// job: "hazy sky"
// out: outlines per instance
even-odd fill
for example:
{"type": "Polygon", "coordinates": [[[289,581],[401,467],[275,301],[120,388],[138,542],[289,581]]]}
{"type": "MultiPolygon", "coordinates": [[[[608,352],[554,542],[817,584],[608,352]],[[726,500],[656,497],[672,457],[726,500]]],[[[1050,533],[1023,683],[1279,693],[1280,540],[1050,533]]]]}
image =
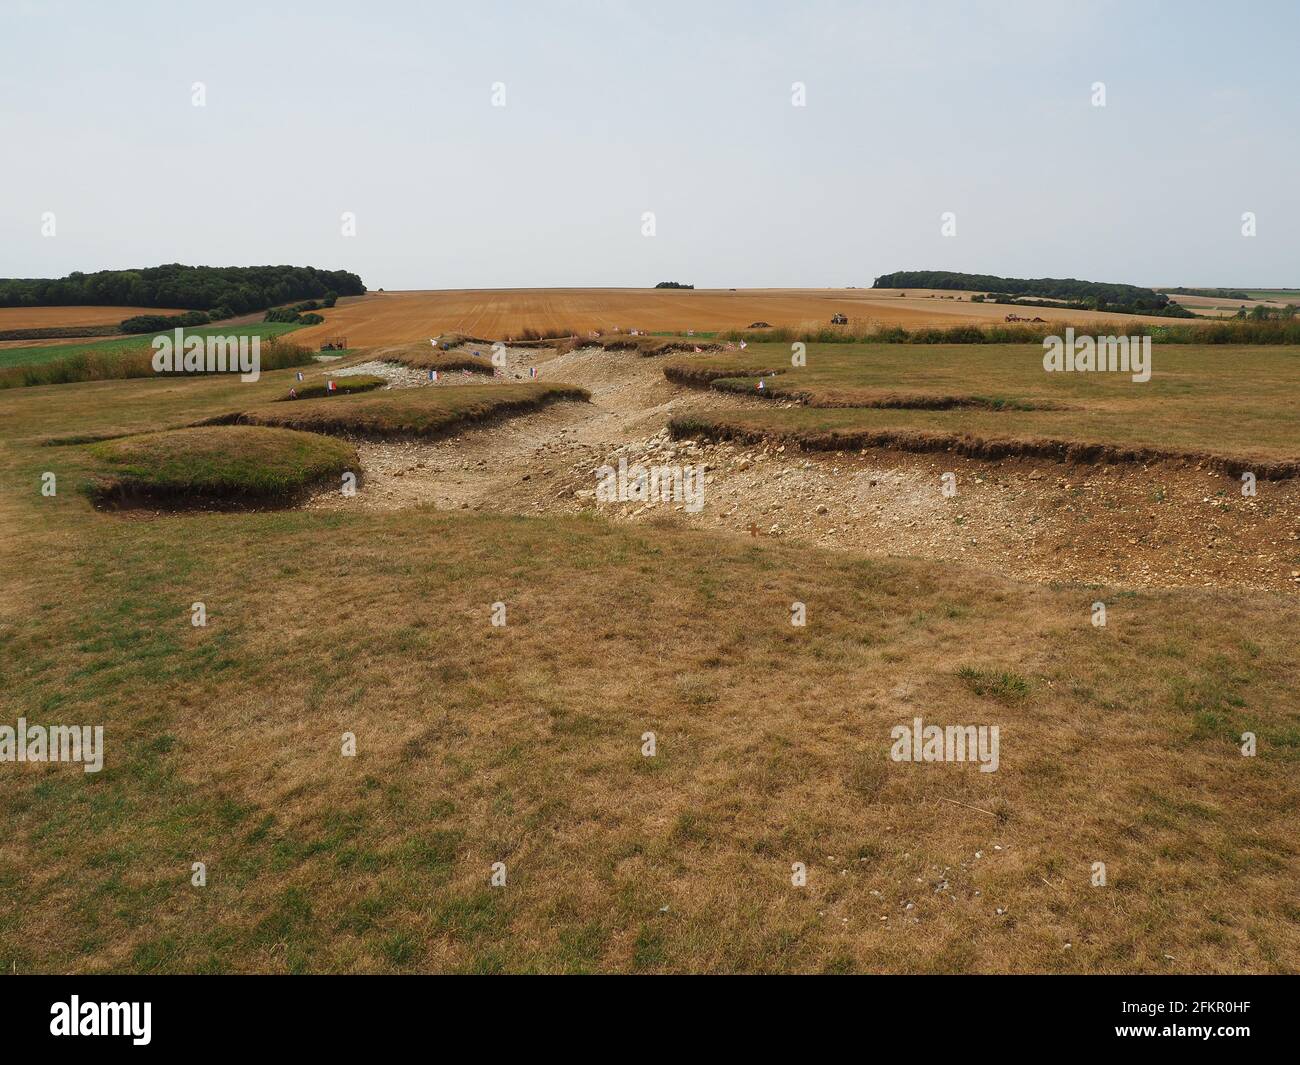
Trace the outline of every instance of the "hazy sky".
{"type": "Polygon", "coordinates": [[[372,289],[693,283],[700,287],[868,285],[876,274],[898,269],[946,269],[1157,284],[1300,285],[1299,4],[1040,1],[1017,3],[620,2],[616,0],[291,3],[0,0],[0,276],[43,276],[174,262],[234,265],[289,263],[355,270],[372,289]],[[1244,211],[1255,212],[1258,236],[1241,236],[1244,211]],[[940,236],[941,215],[956,213],[956,236],[940,236]],[[806,85],[806,107],[792,106],[792,82],[806,85]],[[642,236],[642,212],[654,211],[656,235],[642,236]],[[54,212],[56,236],[42,237],[42,213],[54,212]],[[341,235],[343,212],[355,213],[356,236],[341,235]],[[1093,82],[1105,83],[1106,107],[1093,106],[1093,82]],[[505,107],[492,106],[495,82],[505,83],[505,107]],[[193,106],[194,82],[205,84],[206,106],[193,106]]]}

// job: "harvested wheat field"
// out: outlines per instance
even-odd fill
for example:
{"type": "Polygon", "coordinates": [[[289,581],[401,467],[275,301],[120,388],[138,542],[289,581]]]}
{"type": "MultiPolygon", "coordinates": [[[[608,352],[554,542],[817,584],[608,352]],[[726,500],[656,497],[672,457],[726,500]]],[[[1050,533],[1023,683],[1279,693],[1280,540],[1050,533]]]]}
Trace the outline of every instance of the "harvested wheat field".
{"type": "MultiPolygon", "coordinates": [[[[302,330],[296,339],[315,345],[329,337],[346,334],[351,347],[401,343],[450,331],[481,338],[519,337],[529,330],[542,335],[635,329],[658,331],[743,329],[759,322],[786,327],[826,326],[836,313],[848,317],[850,327],[988,324],[1004,321],[1008,312],[1064,323],[1078,321],[1081,312],[1052,308],[1018,308],[969,302],[970,293],[938,290],[826,289],[659,290],[653,289],[574,289],[570,288],[372,292],[323,311],[325,323],[302,330]]],[[[1167,323],[1168,318],[1088,312],[1088,320],[1167,323]]]]}
{"type": "Polygon", "coordinates": [[[184,309],[166,308],[147,308],[124,306],[41,306],[37,307],[0,307],[0,332],[18,329],[43,329],[64,326],[75,327],[109,325],[116,325],[126,318],[142,315],[171,315],[184,313],[184,309]]]}

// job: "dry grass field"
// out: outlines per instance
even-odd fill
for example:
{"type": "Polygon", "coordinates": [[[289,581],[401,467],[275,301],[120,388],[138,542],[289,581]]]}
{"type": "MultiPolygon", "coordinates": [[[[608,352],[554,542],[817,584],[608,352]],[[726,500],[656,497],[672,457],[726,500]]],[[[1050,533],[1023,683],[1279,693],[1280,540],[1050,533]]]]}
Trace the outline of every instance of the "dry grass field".
{"type": "MultiPolygon", "coordinates": [[[[926,290],[820,289],[664,290],[647,289],[504,289],[376,292],[340,301],[336,308],[324,310],[325,323],[300,331],[299,342],[312,344],[334,335],[346,335],[353,347],[403,343],[448,332],[491,339],[520,335],[524,330],[582,332],[638,329],[656,331],[743,329],[757,322],[798,328],[828,325],[833,314],[845,314],[855,326],[887,325],[920,326],[1002,322],[1008,312],[1065,323],[1079,320],[1079,312],[1045,308],[1010,308],[969,302],[968,293],[926,290]]],[[[1166,322],[1170,319],[1089,313],[1089,320],[1166,322]]]]}
{"type": "MultiPolygon", "coordinates": [[[[1295,972],[1300,965],[1299,849],[1294,838],[1300,723],[1293,659],[1300,634],[1293,587],[1252,587],[1231,565],[1211,588],[1105,580],[1107,560],[1129,549],[1107,538],[1110,498],[1065,491],[985,511],[982,491],[1101,475],[1051,462],[965,463],[959,500],[940,498],[937,475],[886,449],[855,456],[667,441],[666,424],[681,412],[840,413],[668,381],[662,360],[622,351],[511,352],[510,380],[471,376],[323,399],[280,403],[296,371],[270,370],[256,383],[194,378],[111,380],[0,392],[0,531],[9,558],[0,578],[0,721],[103,723],[105,767],[9,764],[0,798],[0,898],[0,968],[8,972],[1295,972]],[[183,487],[194,449],[203,485],[288,484],[352,456],[366,475],[354,499],[331,488],[299,507],[98,510],[81,488],[106,472],[183,487]],[[704,509],[592,504],[593,467],[619,458],[699,463],[711,470],[704,509]],[[999,727],[1000,765],[893,762],[891,729],[915,720],[999,727]],[[1055,580],[1034,580],[984,547],[1019,510],[1029,515],[1024,557],[1045,549],[1055,580]],[[282,429],[132,435],[247,414],[329,434],[309,455],[282,429]],[[852,543],[822,532],[850,520],[851,487],[906,521],[852,543]],[[516,382],[522,359],[537,360],[544,384],[516,382]],[[465,423],[493,405],[514,418],[465,423]],[[805,532],[774,507],[808,511],[805,532]],[[1245,731],[1259,737],[1253,758],[1238,749],[1245,731]]],[[[930,358],[934,390],[1043,397],[1014,345],[944,351],[897,345],[890,351],[822,352],[872,367],[861,387],[918,391],[906,363],[930,358]]],[[[1223,422],[1196,420],[1198,376],[1184,372],[1159,394],[1186,412],[1163,423],[1210,447],[1223,422]]],[[[1233,373],[1273,380],[1262,403],[1290,402],[1277,348],[1252,371],[1249,353],[1233,352],[1233,373]]],[[[378,373],[422,374],[362,351],[309,374],[378,373]]],[[[1241,508],[1231,519],[1285,541],[1288,517],[1241,508]]],[[[1281,447],[1258,418],[1239,425],[1240,446],[1281,447]]],[[[1134,484],[1163,493],[1164,475],[1133,467],[1134,484]]],[[[1109,407],[1105,388],[1067,399],[1109,407]]],[[[829,360],[819,387],[844,385],[829,360]]]]}

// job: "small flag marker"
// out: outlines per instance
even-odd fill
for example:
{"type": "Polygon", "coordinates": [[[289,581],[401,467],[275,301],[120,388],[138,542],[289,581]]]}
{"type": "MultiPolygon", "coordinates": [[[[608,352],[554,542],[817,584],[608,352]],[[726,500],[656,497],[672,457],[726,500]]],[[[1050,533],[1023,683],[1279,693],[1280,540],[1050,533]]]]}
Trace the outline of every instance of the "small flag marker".
{"type": "Polygon", "coordinates": [[[529,372],[530,378],[535,378],[539,375],[536,367],[530,367],[529,372]]]}
{"type": "Polygon", "coordinates": [[[428,377],[430,381],[437,381],[439,377],[438,371],[434,369],[430,369],[428,373],[428,377]]]}
{"type": "Polygon", "coordinates": [[[336,391],[336,384],[334,380],[329,380],[327,384],[327,391],[332,392],[336,391]]]}
{"type": "Polygon", "coordinates": [[[304,376],[302,372],[298,371],[296,376],[298,381],[300,382],[304,380],[304,376]]]}

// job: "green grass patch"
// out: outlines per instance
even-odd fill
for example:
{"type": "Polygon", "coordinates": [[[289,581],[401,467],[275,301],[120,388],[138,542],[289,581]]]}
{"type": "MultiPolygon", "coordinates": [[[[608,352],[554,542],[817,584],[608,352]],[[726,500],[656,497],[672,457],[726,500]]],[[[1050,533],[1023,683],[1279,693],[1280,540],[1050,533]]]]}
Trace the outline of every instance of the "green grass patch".
{"type": "MultiPolygon", "coordinates": [[[[84,355],[108,358],[130,352],[151,351],[150,343],[156,334],[142,334],[103,340],[67,344],[24,347],[0,348],[0,369],[13,366],[47,363],[84,355]]],[[[183,329],[183,337],[234,336],[261,337],[264,341],[290,333],[303,327],[297,324],[260,322],[239,325],[223,324],[183,329]]]]}
{"type": "Polygon", "coordinates": [[[1009,670],[983,669],[964,665],[957,671],[957,676],[974,694],[1006,704],[1016,704],[1027,698],[1031,691],[1029,681],[1019,674],[1009,670]]]}

